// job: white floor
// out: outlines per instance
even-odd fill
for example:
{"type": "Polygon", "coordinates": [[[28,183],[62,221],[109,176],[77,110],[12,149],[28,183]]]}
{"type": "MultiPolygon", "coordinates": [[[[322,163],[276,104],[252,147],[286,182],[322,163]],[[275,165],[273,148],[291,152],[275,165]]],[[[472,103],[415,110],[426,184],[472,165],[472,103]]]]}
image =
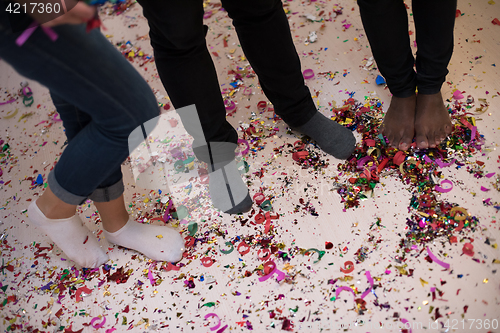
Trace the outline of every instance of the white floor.
{"type": "MultiPolygon", "coordinates": [[[[404,323],[414,332],[500,332],[499,222],[498,218],[500,157],[497,148],[500,127],[499,106],[500,25],[492,24],[493,18],[500,18],[500,3],[493,1],[459,1],[458,7],[462,14],[456,21],[455,49],[442,95],[454,104],[453,93],[457,88],[463,93],[462,115],[468,95],[474,99],[473,107],[467,109],[475,119],[478,133],[484,136],[484,144],[472,153],[466,142],[464,152],[449,148],[450,157],[463,164],[436,169],[454,185],[448,193],[433,192],[438,203],[448,202],[468,210],[467,222],[477,221],[459,231],[444,231],[445,236],[426,242],[434,233],[426,226],[424,234],[410,239],[406,222],[419,210],[409,208],[415,182],[405,175],[409,182],[402,182],[399,170],[383,174],[373,193],[368,192],[358,206],[346,209],[335,187],[349,185],[349,178],[359,178],[359,172],[339,173],[337,165],[344,162],[326,155],[309,143],[306,148],[318,154],[318,159],[329,164],[325,169],[303,168],[292,159],[292,144],[300,138],[288,132],[282,121],[273,121],[272,113],[258,111],[257,103],[265,99],[255,78],[243,78],[241,87],[228,98],[237,104],[237,112],[229,119],[235,127],[252,125],[263,130],[252,137],[245,135],[252,148],[245,158],[250,168],[246,176],[252,196],[260,191],[272,202],[273,214],[279,213],[279,219],[271,220],[271,231],[265,234],[264,225],[252,223],[256,215],[230,216],[209,208],[203,216],[193,214],[192,219],[198,223],[197,243],[180,263],[180,270],[168,270],[165,263],[154,263],[133,251],[109,245],[102,235],[95,208],[90,201],[79,210],[88,227],[94,230],[110,257],[107,274],[102,266],[97,272],[83,272],[62,259],[64,255],[56,246],[50,251],[51,241],[30,224],[26,211],[30,201],[43,192],[43,186],[31,185],[40,173],[44,180],[60,154],[65,138],[47,90],[35,82],[28,82],[34,94],[34,105],[25,108],[21,100],[0,106],[0,138],[8,144],[0,158],[1,168],[0,232],[2,263],[0,277],[0,327],[6,332],[195,332],[228,331],[290,331],[299,332],[342,331],[371,332],[399,332],[404,323]],[[288,276],[279,282],[280,274],[260,282],[262,248],[271,248],[277,269],[288,276]],[[251,245],[249,254],[241,255],[236,251],[242,237],[251,245]],[[365,310],[359,301],[372,276],[374,290],[365,296],[365,310]],[[450,265],[448,269],[427,258],[427,249],[441,261],[450,265]],[[474,254],[470,256],[462,253],[465,243],[472,243],[474,254]],[[201,259],[208,256],[216,261],[211,267],[204,267],[201,259]],[[225,255],[220,250],[229,249],[228,241],[234,243],[234,251],[225,255]],[[316,252],[304,253],[310,248],[325,252],[320,261],[316,252]],[[348,266],[347,261],[353,262],[353,272],[343,273],[348,266]],[[252,87],[252,95],[243,95],[244,87],[252,87]],[[451,244],[448,236],[457,236],[458,243],[451,244]],[[402,240],[409,250],[403,258],[402,240]],[[353,288],[359,304],[354,303],[353,288]]],[[[370,66],[370,49],[362,27],[356,2],[344,0],[338,4],[333,1],[286,1],[292,33],[304,69],[312,69],[316,76],[306,81],[324,115],[333,116],[332,107],[340,108],[352,93],[357,102],[375,105],[379,97],[384,112],[390,99],[389,91],[375,83],[378,72],[370,66]],[[317,41],[309,44],[308,37],[313,30],[317,32],[317,41]],[[308,21],[306,14],[315,15],[319,22],[308,21]],[[332,14],[340,9],[342,13],[335,18],[332,14]]],[[[219,74],[222,90],[235,80],[228,72],[248,65],[229,20],[217,3],[208,1],[205,9],[214,13],[206,22],[210,27],[207,41],[219,74]]],[[[124,14],[102,15],[111,43],[129,42],[151,56],[147,24],[137,3],[124,14]]],[[[160,223],[156,210],[163,195],[135,185],[130,165],[124,164],[126,199],[132,215],[145,222],[160,223]]],[[[160,103],[170,104],[153,64],[135,58],[133,63],[153,88],[160,103]]],[[[5,102],[6,93],[16,94],[23,79],[0,60],[0,102],[5,102]]],[[[177,229],[188,237],[188,228],[181,224],[177,229]]],[[[200,88],[193,77],[193,89],[200,88]]]]}

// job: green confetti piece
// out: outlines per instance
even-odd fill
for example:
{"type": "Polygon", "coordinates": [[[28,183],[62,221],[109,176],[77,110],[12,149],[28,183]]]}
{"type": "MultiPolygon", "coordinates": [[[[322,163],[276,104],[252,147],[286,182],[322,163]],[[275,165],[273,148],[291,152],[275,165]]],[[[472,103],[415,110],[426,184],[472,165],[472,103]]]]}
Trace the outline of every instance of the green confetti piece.
{"type": "Polygon", "coordinates": [[[188,228],[189,234],[190,236],[194,236],[198,230],[198,224],[196,222],[192,222],[188,224],[188,228]]]}
{"type": "Polygon", "coordinates": [[[204,306],[211,307],[215,306],[215,302],[209,302],[204,304],[200,307],[206,307],[204,306]]]}
{"type": "Polygon", "coordinates": [[[220,249],[220,248],[219,246],[219,251],[224,254],[228,254],[232,252],[233,252],[234,248],[233,244],[231,242],[227,242],[224,244],[230,247],[230,249],[228,250],[224,250],[220,249]]]}
{"type": "Polygon", "coordinates": [[[317,260],[312,263],[316,263],[320,261],[326,252],[325,251],[321,251],[317,249],[313,248],[311,248],[307,250],[303,253],[304,256],[307,252],[311,252],[313,251],[318,253],[318,260],[317,260]]]}

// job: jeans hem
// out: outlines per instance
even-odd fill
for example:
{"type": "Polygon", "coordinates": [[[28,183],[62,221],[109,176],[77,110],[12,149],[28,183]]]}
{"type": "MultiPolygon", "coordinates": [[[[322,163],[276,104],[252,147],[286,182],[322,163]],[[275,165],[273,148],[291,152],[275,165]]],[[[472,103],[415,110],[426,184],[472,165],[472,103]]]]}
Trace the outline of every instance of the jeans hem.
{"type": "Polygon", "coordinates": [[[56,180],[54,170],[49,173],[47,182],[50,188],[54,195],[64,202],[71,205],[80,205],[84,203],[87,198],[86,196],[82,196],[74,194],[68,191],[61,186],[56,180]]]}
{"type": "Polygon", "coordinates": [[[124,188],[123,179],[121,179],[113,185],[102,188],[97,188],[89,197],[92,201],[97,202],[108,202],[116,199],[120,197],[124,192],[124,188]]]}

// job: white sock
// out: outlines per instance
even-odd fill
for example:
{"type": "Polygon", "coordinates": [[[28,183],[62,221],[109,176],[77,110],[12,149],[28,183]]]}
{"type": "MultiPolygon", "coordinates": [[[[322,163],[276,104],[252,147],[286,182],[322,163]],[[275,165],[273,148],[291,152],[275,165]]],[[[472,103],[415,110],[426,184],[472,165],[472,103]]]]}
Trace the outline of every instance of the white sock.
{"type": "Polygon", "coordinates": [[[126,224],[118,231],[111,233],[104,230],[104,235],[109,242],[140,252],[149,258],[157,261],[176,262],[181,259],[184,252],[184,247],[185,243],[180,233],[174,229],[167,226],[162,226],[138,223],[129,218],[126,224]]]}
{"type": "Polygon", "coordinates": [[[50,239],[63,251],[68,258],[82,267],[91,268],[100,266],[108,260],[108,256],[99,245],[95,236],[84,225],[78,214],[66,219],[48,219],[36,205],[36,201],[33,201],[28,208],[28,213],[30,221],[45,232],[50,239]]]}

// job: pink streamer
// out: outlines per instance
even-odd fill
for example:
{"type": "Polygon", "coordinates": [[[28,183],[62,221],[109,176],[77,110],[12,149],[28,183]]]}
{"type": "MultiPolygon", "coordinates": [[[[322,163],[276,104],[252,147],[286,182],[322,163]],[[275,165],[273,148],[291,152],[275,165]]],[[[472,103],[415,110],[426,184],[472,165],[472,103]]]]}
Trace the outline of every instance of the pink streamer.
{"type": "Polygon", "coordinates": [[[0,105],[5,105],[10,103],[14,103],[12,102],[16,101],[16,99],[13,99],[9,100],[10,101],[0,103],[0,105]]]}
{"type": "Polygon", "coordinates": [[[212,331],[216,330],[220,327],[221,323],[221,321],[219,317],[214,313],[207,313],[204,318],[207,320],[207,319],[212,317],[216,318],[218,322],[216,326],[210,327],[211,332],[212,331]]]}
{"type": "Polygon", "coordinates": [[[442,168],[445,167],[452,165],[454,162],[455,164],[456,159],[454,159],[450,162],[449,163],[445,163],[440,159],[436,159],[435,162],[438,166],[442,168]]]}
{"type": "Polygon", "coordinates": [[[446,269],[449,269],[450,266],[451,265],[440,260],[433,254],[429,248],[428,246],[427,249],[426,247],[429,256],[432,260],[446,269]]]}
{"type": "Polygon", "coordinates": [[[370,287],[366,290],[365,291],[361,296],[362,299],[369,294],[373,287],[374,281],[373,283],[373,278],[371,276],[370,271],[366,271],[365,275],[366,275],[367,278],[369,283],[370,283],[370,287]]]}
{"type": "Polygon", "coordinates": [[[104,317],[102,318],[102,322],[99,324],[94,324],[97,320],[101,320],[100,319],[99,317],[94,317],[91,321],[91,323],[90,323],[93,328],[98,329],[104,326],[105,322],[106,322],[106,318],[104,317]]]}
{"type": "MultiPolygon", "coordinates": [[[[16,44],[20,47],[22,46],[33,33],[39,25],[36,21],[33,21],[28,27],[16,40],[16,44]]],[[[42,26],[41,28],[50,39],[54,42],[58,37],[57,33],[55,31],[48,27],[44,27],[42,26]]]]}
{"type": "Polygon", "coordinates": [[[344,291],[348,291],[352,293],[355,298],[354,290],[353,292],[352,288],[345,286],[343,286],[336,289],[336,298],[338,298],[338,296],[340,293],[340,292],[344,291]]]}
{"type": "Polygon", "coordinates": [[[450,185],[449,188],[446,188],[439,186],[436,185],[434,189],[439,192],[444,193],[450,192],[453,188],[453,184],[450,180],[444,179],[446,180],[441,181],[440,185],[446,184],[445,183],[450,185]]]}

